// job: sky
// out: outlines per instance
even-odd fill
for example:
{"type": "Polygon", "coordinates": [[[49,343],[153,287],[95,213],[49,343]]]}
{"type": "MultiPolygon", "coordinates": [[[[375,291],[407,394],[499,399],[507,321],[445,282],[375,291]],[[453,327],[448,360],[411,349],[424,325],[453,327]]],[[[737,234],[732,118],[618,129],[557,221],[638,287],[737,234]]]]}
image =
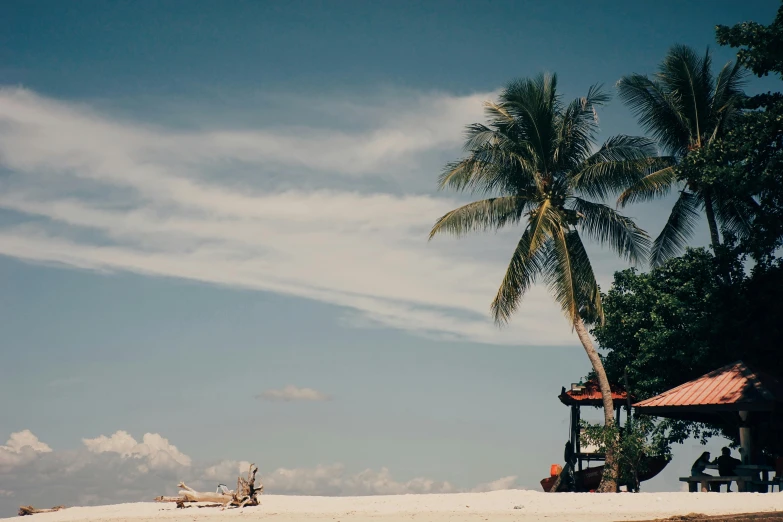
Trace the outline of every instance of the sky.
{"type": "MultiPolygon", "coordinates": [[[[544,287],[532,290],[507,328],[494,327],[488,311],[519,229],[458,240],[446,237],[426,241],[434,220],[469,197],[436,190],[442,164],[460,156],[464,125],[483,120],[482,104],[512,79],[556,71],[564,98],[578,97],[597,82],[610,91],[624,73],[652,73],[672,43],[712,49],[716,67],[734,58],[733,51],[716,46],[713,26],[751,20],[769,24],[778,8],[776,0],[726,1],[591,2],[433,1],[426,2],[50,1],[0,3],[0,443],[0,514],[10,514],[21,504],[89,504],[142,500],[175,492],[179,479],[210,490],[256,462],[267,492],[336,495],[505,489],[512,487],[537,489],[567,440],[568,410],[556,399],[561,387],[577,381],[591,369],[580,343],[544,287]]],[[[677,478],[703,450],[696,442],[677,448],[675,462],[643,488],[649,491],[680,489],[677,478]]],[[[602,136],[642,133],[628,110],[617,99],[599,111],[602,136]]],[[[626,209],[652,236],[660,231],[670,200],[626,209]]],[[[603,288],[625,264],[593,243],[587,246],[603,288]]],[[[777,88],[772,79],[751,79],[747,92],[777,88]]],[[[691,244],[707,243],[703,224],[691,244]]]]}

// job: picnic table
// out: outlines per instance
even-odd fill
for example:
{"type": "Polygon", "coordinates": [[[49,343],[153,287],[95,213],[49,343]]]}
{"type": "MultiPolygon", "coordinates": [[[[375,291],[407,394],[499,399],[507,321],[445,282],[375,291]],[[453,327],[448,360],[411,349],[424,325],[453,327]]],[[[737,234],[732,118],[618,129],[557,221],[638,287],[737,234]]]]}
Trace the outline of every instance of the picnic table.
{"type": "MultiPolygon", "coordinates": [[[[710,490],[715,491],[720,491],[720,486],[724,484],[730,485],[732,481],[737,483],[738,491],[748,491],[749,484],[754,490],[755,487],[764,488],[758,492],[767,492],[769,486],[781,488],[781,477],[776,477],[772,480],[769,480],[769,471],[776,471],[773,466],[754,464],[741,464],[735,467],[736,476],[700,476],[680,477],[680,481],[691,483],[698,483],[701,487],[701,491],[706,492],[710,490]],[[761,479],[757,478],[760,472],[762,475],[761,479]]],[[[705,469],[718,470],[717,464],[708,464],[705,469]]]]}

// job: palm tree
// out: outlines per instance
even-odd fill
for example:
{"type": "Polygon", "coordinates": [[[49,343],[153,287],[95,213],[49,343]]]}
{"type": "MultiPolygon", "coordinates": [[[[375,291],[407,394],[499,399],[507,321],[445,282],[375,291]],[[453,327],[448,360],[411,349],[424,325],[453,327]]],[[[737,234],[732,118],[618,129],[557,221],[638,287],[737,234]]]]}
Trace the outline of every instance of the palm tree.
{"type": "MultiPolygon", "coordinates": [[[[577,334],[596,374],[602,394],[606,426],[613,426],[613,405],[609,383],[600,358],[587,332],[585,321],[603,321],[601,297],[591,264],[581,239],[580,232],[603,244],[607,244],[631,262],[641,262],[648,254],[649,238],[634,222],[607,205],[589,199],[602,199],[641,177],[640,172],[654,164],[655,145],[650,139],[625,136],[612,137],[595,151],[595,137],[598,127],[595,109],[610,99],[597,85],[590,88],[587,95],[565,105],[556,91],[556,75],[541,75],[535,78],[512,81],[502,92],[497,103],[485,102],[486,124],[474,124],[467,127],[466,157],[446,166],[439,180],[440,187],[495,196],[462,206],[442,216],[431,229],[430,238],[444,232],[460,236],[471,231],[497,229],[509,225],[524,225],[523,231],[490,309],[496,323],[501,326],[508,321],[528,289],[540,276],[546,282],[577,334]]],[[[608,451],[601,491],[616,491],[617,469],[612,451],[608,451]]]]}
{"type": "Polygon", "coordinates": [[[703,57],[687,46],[675,45],[669,52],[652,78],[637,74],[631,74],[620,79],[617,85],[620,97],[634,112],[641,126],[655,138],[670,160],[670,166],[649,173],[628,187],[619,197],[618,205],[622,207],[637,201],[647,201],[667,195],[676,186],[680,194],[663,229],[653,244],[650,261],[652,266],[657,266],[677,254],[692,234],[701,208],[706,213],[713,249],[720,245],[719,225],[742,237],[747,231],[755,201],[737,199],[729,190],[719,190],[717,184],[698,179],[678,180],[676,165],[688,152],[705,146],[722,137],[740,111],[744,94],[741,88],[746,74],[739,64],[727,63],[715,78],[711,73],[712,61],[708,50],[703,57]]]}

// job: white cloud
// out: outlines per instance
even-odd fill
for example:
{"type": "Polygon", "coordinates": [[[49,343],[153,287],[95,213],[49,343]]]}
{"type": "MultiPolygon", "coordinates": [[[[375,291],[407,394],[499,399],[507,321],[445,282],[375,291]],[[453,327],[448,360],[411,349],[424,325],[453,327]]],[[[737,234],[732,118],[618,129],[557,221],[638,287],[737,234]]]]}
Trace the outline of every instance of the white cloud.
{"type": "Polygon", "coordinates": [[[289,469],[281,468],[263,476],[266,492],[282,494],[321,495],[329,496],[336,495],[382,495],[440,493],[449,493],[459,491],[456,487],[449,483],[425,478],[417,478],[404,482],[395,481],[387,468],[383,468],[379,471],[368,469],[355,474],[347,474],[343,466],[339,464],[328,466],[318,466],[314,468],[298,469],[289,469]]]}
{"type": "MultiPolygon", "coordinates": [[[[112,435],[85,439],[82,448],[74,451],[52,451],[27,430],[10,439],[25,442],[20,448],[16,443],[0,447],[0,451],[29,452],[29,457],[22,466],[0,467],[0,517],[12,514],[20,504],[47,506],[60,504],[69,506],[148,501],[161,494],[176,495],[178,481],[183,481],[200,490],[213,491],[220,482],[234,487],[237,476],[246,474],[250,463],[246,461],[224,460],[213,464],[171,459],[174,465],[155,469],[138,464],[156,459],[155,453],[165,452],[182,455],[166,439],[157,434],[146,434],[142,443],[138,443],[127,433],[119,431],[112,435]],[[29,443],[38,444],[39,451],[33,450],[29,443]]],[[[259,475],[266,494],[292,494],[342,496],[351,495],[382,495],[459,492],[463,490],[448,482],[421,477],[404,480],[395,479],[387,468],[349,472],[341,463],[304,468],[259,469],[259,475]]],[[[509,477],[478,486],[473,491],[487,491],[512,487],[514,477],[509,477]]]]}
{"type": "Polygon", "coordinates": [[[300,388],[292,385],[288,385],[281,389],[272,389],[266,390],[257,396],[258,398],[273,401],[311,401],[320,402],[329,400],[330,398],[327,394],[310,388],[300,388]]]}
{"type": "Polygon", "coordinates": [[[36,452],[43,453],[51,452],[52,450],[47,444],[39,440],[30,430],[27,429],[20,432],[16,432],[11,434],[5,445],[0,446],[0,450],[19,453],[25,448],[29,448],[36,452]]]}
{"type": "Polygon", "coordinates": [[[39,454],[52,452],[52,449],[45,443],[40,441],[31,431],[27,429],[19,432],[12,433],[5,445],[0,445],[0,472],[13,469],[17,467],[25,465],[36,458],[39,454]]]}
{"type": "Polygon", "coordinates": [[[181,452],[165,438],[155,433],[145,433],[140,444],[128,433],[121,430],[108,437],[102,435],[92,439],[82,439],[83,444],[90,452],[98,454],[103,453],[115,453],[124,458],[144,459],[145,463],[145,469],[167,469],[191,465],[191,458],[181,452]]]}
{"type": "Polygon", "coordinates": [[[552,345],[572,344],[576,340],[544,287],[534,287],[509,329],[497,330],[489,317],[489,304],[497,288],[515,240],[513,231],[501,236],[502,244],[481,239],[456,242],[444,237],[428,244],[426,234],[437,218],[460,202],[438,196],[415,194],[413,179],[427,177],[427,192],[432,194],[437,172],[422,172],[422,161],[443,149],[456,155],[464,124],[481,119],[481,103],[489,94],[460,97],[444,95],[421,96],[388,112],[376,111],[370,127],[348,132],[337,129],[309,128],[218,129],[185,132],[125,122],[96,113],[89,108],[44,98],[23,89],[0,89],[0,166],[8,173],[0,184],[0,207],[17,214],[17,218],[0,224],[0,254],[38,262],[57,263],[91,270],[122,271],[181,278],[291,295],[346,307],[358,315],[353,322],[397,328],[425,335],[493,343],[552,345]],[[344,178],[381,181],[396,179],[396,195],[358,183],[350,190],[336,188],[344,178]],[[258,174],[251,178],[238,173],[249,170],[258,174]]]}
{"type": "Polygon", "coordinates": [[[203,478],[205,479],[222,481],[227,484],[233,484],[237,476],[246,476],[251,463],[247,461],[224,460],[216,464],[206,467],[203,473],[203,478]]]}
{"type": "Polygon", "coordinates": [[[487,483],[479,484],[471,490],[474,492],[487,492],[512,489],[517,489],[517,476],[508,476],[487,483]]]}

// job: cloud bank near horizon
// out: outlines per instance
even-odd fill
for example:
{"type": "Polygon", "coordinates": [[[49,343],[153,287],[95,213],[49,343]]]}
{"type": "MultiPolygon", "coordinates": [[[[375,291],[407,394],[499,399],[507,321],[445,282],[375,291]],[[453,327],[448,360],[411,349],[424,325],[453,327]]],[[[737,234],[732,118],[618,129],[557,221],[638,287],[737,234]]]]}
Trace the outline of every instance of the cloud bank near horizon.
{"type": "Polygon", "coordinates": [[[99,113],[89,106],[46,98],[24,89],[0,89],[0,212],[0,254],[31,262],[50,263],[103,272],[122,271],[179,278],[300,297],[343,307],[354,325],[390,327],[432,337],[501,344],[562,345],[576,342],[565,321],[544,287],[534,287],[510,326],[499,331],[489,318],[489,304],[496,291],[515,240],[513,231],[499,233],[505,243],[479,238],[458,241],[445,237],[427,243],[427,233],[436,219],[461,202],[436,192],[433,165],[441,163],[440,156],[457,157],[465,124],[482,120],[482,102],[493,95],[485,92],[468,96],[422,95],[380,108],[353,107],[355,112],[372,111],[363,128],[346,131],[339,128],[274,126],[255,129],[170,129],[99,113]]]}
{"type": "MultiPolygon", "coordinates": [[[[158,433],[145,433],[140,443],[125,431],[83,439],[81,449],[63,451],[53,450],[28,430],[10,434],[8,442],[0,447],[0,517],[9,515],[21,505],[47,506],[61,504],[69,506],[148,501],[161,494],[176,495],[179,480],[200,490],[211,491],[220,483],[233,485],[238,475],[247,473],[249,461],[224,460],[213,464],[196,462],[158,433]]],[[[259,476],[264,484],[265,494],[284,494],[342,496],[447,493],[465,491],[448,482],[419,477],[404,481],[395,480],[388,468],[377,470],[367,469],[352,474],[341,464],[319,465],[309,468],[267,470],[260,461],[259,476]]],[[[467,491],[481,492],[515,488],[517,477],[510,476],[479,485],[467,491]]]]}

